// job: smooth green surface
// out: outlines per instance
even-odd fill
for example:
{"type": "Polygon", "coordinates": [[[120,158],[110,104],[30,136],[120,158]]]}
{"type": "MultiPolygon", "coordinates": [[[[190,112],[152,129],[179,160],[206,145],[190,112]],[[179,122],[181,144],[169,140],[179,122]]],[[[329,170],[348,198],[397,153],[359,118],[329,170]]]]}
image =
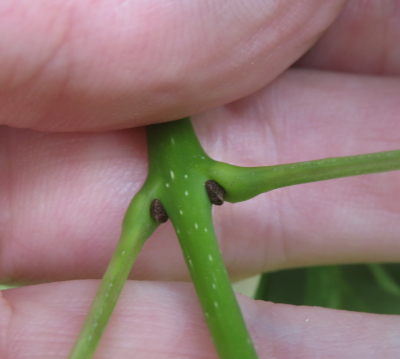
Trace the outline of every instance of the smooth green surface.
{"type": "Polygon", "coordinates": [[[400,314],[400,264],[361,264],[357,265],[341,265],[301,268],[285,270],[263,274],[255,298],[280,303],[298,305],[319,306],[329,308],[381,314],[400,314]]]}

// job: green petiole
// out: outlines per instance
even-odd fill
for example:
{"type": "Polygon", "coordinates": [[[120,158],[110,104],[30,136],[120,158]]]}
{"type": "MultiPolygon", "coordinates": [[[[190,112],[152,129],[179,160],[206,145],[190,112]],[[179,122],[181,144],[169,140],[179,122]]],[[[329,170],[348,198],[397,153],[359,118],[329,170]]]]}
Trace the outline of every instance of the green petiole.
{"type": "Polygon", "coordinates": [[[147,186],[143,186],[133,199],[126,213],[123,223],[121,236],[113,256],[100,284],[100,285],[85,321],[68,359],[81,359],[92,358],[120,294],[137,256],[139,253],[146,239],[150,237],[159,224],[152,219],[149,211],[143,211],[143,208],[149,207],[153,194],[151,190],[147,190],[147,186]]]}
{"type": "Polygon", "coordinates": [[[213,178],[227,190],[226,201],[234,203],[244,201],[252,198],[260,194],[279,188],[300,184],[359,175],[391,171],[400,170],[400,150],[382,152],[353,156],[328,158],[317,160],[272,166],[260,167],[239,167],[220,162],[216,162],[213,167],[213,178]]]}
{"type": "Polygon", "coordinates": [[[69,359],[88,359],[92,357],[134,261],[144,242],[160,224],[150,214],[151,203],[154,199],[158,199],[172,222],[175,229],[217,351],[221,359],[256,359],[257,355],[248,332],[229,280],[218,245],[212,222],[211,203],[204,184],[209,180],[214,180],[226,190],[225,200],[235,203],[249,199],[259,194],[278,188],[298,184],[356,175],[396,170],[400,170],[400,150],[356,156],[335,158],[274,166],[248,168],[235,166],[215,161],[208,157],[200,145],[189,119],[184,119],[167,123],[148,126],[147,131],[149,154],[149,170],[146,183],[134,198],[125,216],[121,238],[75,345],[70,355],[69,359]]]}

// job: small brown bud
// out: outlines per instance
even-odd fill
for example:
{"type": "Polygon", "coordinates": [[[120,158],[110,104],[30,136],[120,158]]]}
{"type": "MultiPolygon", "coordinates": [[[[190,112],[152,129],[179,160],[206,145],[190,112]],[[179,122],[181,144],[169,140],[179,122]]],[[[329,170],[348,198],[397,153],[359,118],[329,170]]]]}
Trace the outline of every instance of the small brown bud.
{"type": "Polygon", "coordinates": [[[205,184],[207,193],[212,204],[217,205],[222,205],[224,202],[224,198],[226,193],[225,189],[216,182],[216,181],[212,180],[208,180],[205,184]]]}
{"type": "Polygon", "coordinates": [[[151,204],[150,211],[152,218],[159,223],[165,223],[168,219],[169,218],[166,212],[161,203],[158,199],[154,199],[151,204]]]}

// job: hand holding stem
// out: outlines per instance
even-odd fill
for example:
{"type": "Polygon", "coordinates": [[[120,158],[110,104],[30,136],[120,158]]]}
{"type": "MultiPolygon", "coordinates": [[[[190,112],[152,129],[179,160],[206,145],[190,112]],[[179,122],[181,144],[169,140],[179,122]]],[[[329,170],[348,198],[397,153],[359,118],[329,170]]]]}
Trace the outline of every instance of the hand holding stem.
{"type": "MultiPolygon", "coordinates": [[[[0,150],[2,281],[26,283],[50,281],[54,283],[10,290],[3,293],[1,330],[6,342],[1,353],[7,359],[34,353],[41,357],[55,352],[67,354],[92,294],[88,292],[92,279],[101,277],[110,251],[109,243],[115,235],[127,192],[134,192],[141,181],[140,172],[145,166],[143,137],[139,129],[114,132],[98,132],[144,125],[214,109],[196,117],[195,122],[213,131],[199,133],[220,160],[247,166],[288,163],[313,159],[398,149],[399,81],[398,38],[395,28],[397,13],[388,1],[371,2],[360,8],[349,1],[338,19],[321,39],[320,34],[333,23],[344,1],[313,1],[304,2],[300,13],[296,2],[245,2],[233,7],[215,1],[217,12],[209,11],[209,2],[176,2],[169,7],[154,7],[151,1],[125,2],[122,7],[111,2],[100,2],[94,7],[83,1],[33,2],[27,6],[22,1],[4,2],[1,43],[2,81],[0,124],[8,125],[1,128],[0,150]],[[318,44],[291,69],[275,79],[303,54],[319,38],[318,44]],[[69,131],[63,134],[29,131],[24,128],[52,131],[69,131]]],[[[326,186],[310,185],[281,191],[258,202],[264,213],[280,213],[282,217],[266,218],[263,226],[257,224],[259,209],[250,209],[245,214],[232,213],[232,229],[226,258],[231,271],[241,275],[290,266],[361,261],[398,261],[398,179],[394,173],[338,182],[326,186]],[[235,235],[239,217],[249,228],[247,256],[235,254],[243,250],[235,235]],[[285,257],[273,246],[284,243],[290,255],[285,257]],[[366,227],[355,227],[353,223],[369,223],[366,227]],[[280,257],[271,263],[271,253],[280,257]]],[[[272,340],[276,351],[298,351],[299,337],[308,341],[329,343],[337,357],[373,348],[378,359],[382,357],[381,347],[397,349],[367,329],[376,327],[379,333],[397,332],[396,318],[362,316],[362,321],[345,313],[330,316],[329,311],[273,307],[278,318],[276,336],[265,324],[257,333],[261,356],[274,356],[262,344],[272,340]],[[315,324],[299,332],[290,328],[303,328],[303,318],[314,315],[330,332],[315,324]],[[357,336],[339,336],[344,322],[357,336]],[[354,349],[354,339],[360,339],[361,332],[366,340],[354,349]]],[[[144,270],[141,278],[164,279],[163,270],[170,280],[184,277],[167,260],[157,273],[144,270]]],[[[270,323],[269,308],[261,303],[252,303],[259,311],[249,318],[255,325],[263,312],[263,323],[270,323]]],[[[320,357],[327,349],[310,346],[300,348],[308,358],[320,357]]],[[[143,350],[120,335],[126,355],[131,358],[132,350],[143,350]]],[[[153,309],[162,307],[163,299],[154,297],[153,309]]],[[[152,321],[143,321],[143,327],[153,331],[152,321]]],[[[176,329],[187,343],[193,337],[176,329]]],[[[180,313],[180,305],[169,309],[180,313]]],[[[161,289],[164,283],[153,283],[161,289]]],[[[155,252],[166,250],[162,245],[155,252]]]]}

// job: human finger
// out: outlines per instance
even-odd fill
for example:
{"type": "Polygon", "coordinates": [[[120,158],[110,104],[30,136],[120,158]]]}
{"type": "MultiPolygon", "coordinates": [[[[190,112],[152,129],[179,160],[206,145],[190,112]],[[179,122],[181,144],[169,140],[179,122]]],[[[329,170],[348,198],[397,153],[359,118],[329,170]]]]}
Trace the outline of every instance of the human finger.
{"type": "Polygon", "coordinates": [[[30,2],[20,0],[0,2],[0,123],[16,127],[56,131],[119,129],[185,117],[242,97],[260,88],[282,72],[300,56],[333,21],[344,1],[340,0],[319,1],[307,0],[300,2],[286,1],[238,1],[212,0],[197,2],[173,1],[102,1],[94,3],[90,1],[53,1],[45,0],[30,2]]]}
{"type": "MultiPolygon", "coordinates": [[[[283,359],[295,357],[301,359],[332,358],[345,358],[391,359],[398,358],[400,354],[398,317],[349,312],[312,307],[282,305],[253,300],[239,295],[238,299],[246,322],[260,358],[278,357],[283,359]]],[[[96,358],[131,358],[134,351],[135,358],[164,359],[183,357],[198,358],[217,358],[203,315],[191,284],[167,282],[136,282],[128,281],[107,327],[96,353],[96,358]]],[[[74,281],[38,285],[3,291],[0,306],[1,317],[0,332],[4,339],[0,348],[1,357],[5,359],[42,358],[47,356],[53,358],[66,358],[77,336],[97,287],[99,281],[74,281]]]]}

